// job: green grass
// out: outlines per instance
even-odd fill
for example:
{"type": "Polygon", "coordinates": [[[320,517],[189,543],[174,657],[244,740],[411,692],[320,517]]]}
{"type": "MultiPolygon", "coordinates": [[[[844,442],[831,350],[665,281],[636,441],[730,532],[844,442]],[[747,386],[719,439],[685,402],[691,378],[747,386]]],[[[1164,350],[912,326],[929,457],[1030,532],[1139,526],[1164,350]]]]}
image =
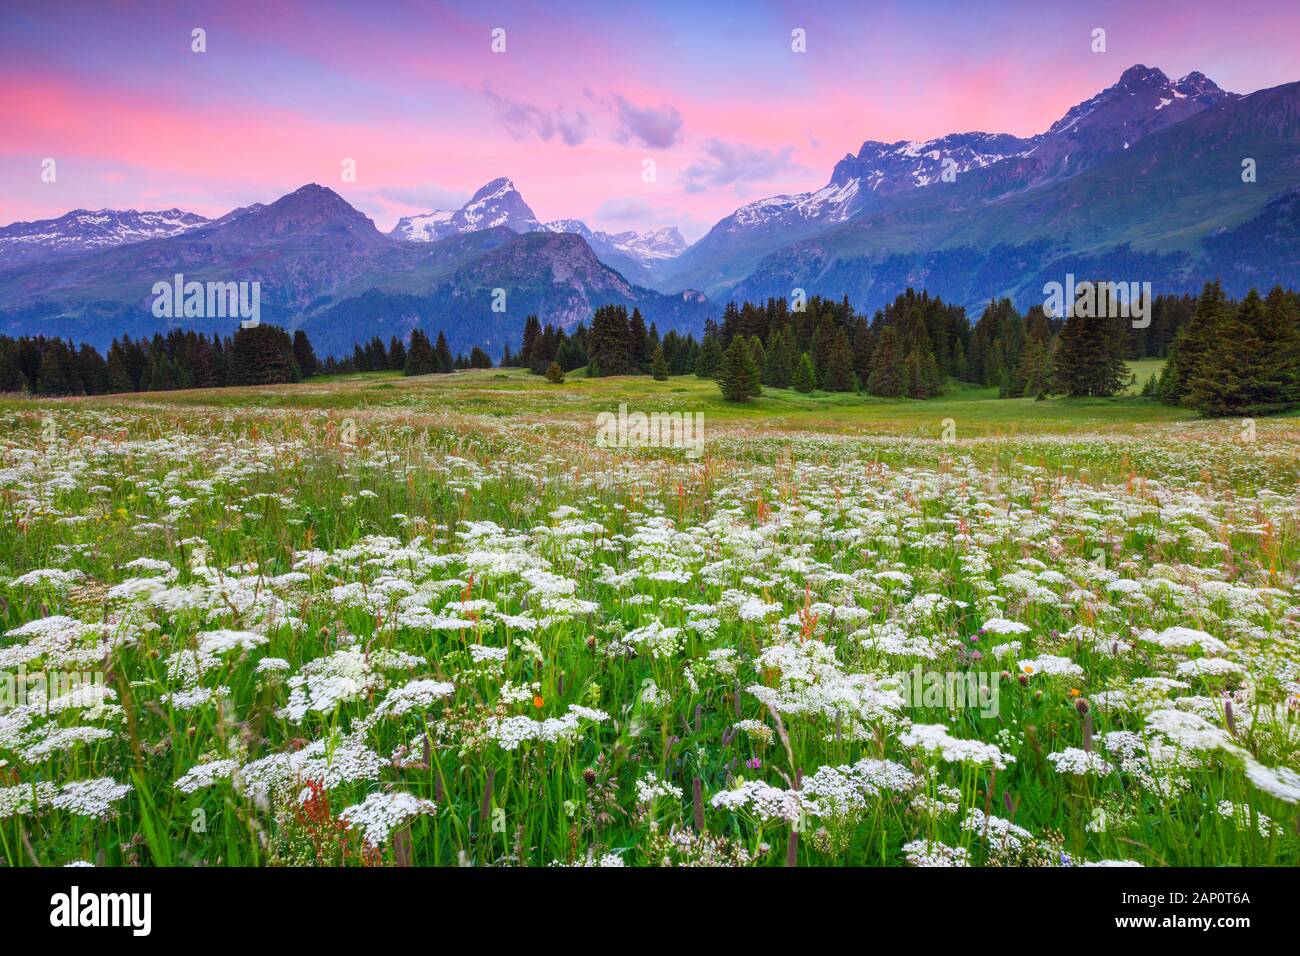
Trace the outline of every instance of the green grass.
{"type": "Polygon", "coordinates": [[[632,411],[703,412],[709,425],[751,425],[775,432],[796,431],[855,433],[861,430],[938,436],[951,418],[961,436],[1076,431],[1172,422],[1195,417],[1192,412],[1136,397],[1147,377],[1161,367],[1162,359],[1130,363],[1138,382],[1127,394],[1107,399],[998,399],[996,390],[951,381],[944,396],[933,400],[882,399],[858,394],[814,392],[806,396],[791,389],[765,389],[761,398],[746,404],[726,403],[714,383],[688,374],[659,383],[643,375],[588,379],[584,370],[571,371],[559,386],[519,369],[471,370],[410,378],[387,372],[318,377],[297,385],[110,396],[97,402],[162,404],[168,407],[359,410],[379,408],[417,413],[444,410],[500,418],[515,416],[584,422],[626,403],[632,411]]]}
{"type": "MultiPolygon", "coordinates": [[[[673,857],[770,865],[903,865],[917,840],[968,854],[972,865],[1122,859],[1153,865],[1293,865],[1300,856],[1295,805],[1252,784],[1246,767],[1300,768],[1295,696],[1300,422],[1260,421],[1254,442],[1233,422],[1207,422],[1142,399],[999,401],[990,390],[958,387],[932,403],[770,390],[752,405],[727,405],[713,384],[691,377],[545,380],[495,369],[442,376],[354,375],[280,387],[0,403],[0,634],[59,614],[126,640],[102,654],[114,706],[34,714],[20,731],[0,730],[0,864],[53,866],[81,859],[112,865],[550,864],[615,856],[634,866],[673,857]],[[1105,735],[1125,731],[1151,739],[1141,683],[1214,655],[1246,669],[1179,677],[1185,714],[1199,714],[1225,741],[1184,767],[1125,765],[1105,735]],[[746,780],[784,791],[826,769],[889,760],[898,789],[849,786],[859,802],[810,810],[798,832],[736,796],[746,780]],[[612,451],[595,446],[595,415],[618,407],[705,412],[706,448],[698,460],[671,448],[612,451]],[[999,683],[997,714],[916,702],[876,705],[848,675],[882,691],[915,665],[937,672],[989,672],[999,683]],[[323,756],[264,795],[223,776],[190,791],[175,786],[195,765],[232,760],[248,773],[318,744],[323,756]],[[390,791],[436,804],[368,845],[339,814],[390,791]],[[935,725],[1013,758],[997,771],[903,743],[908,723],[935,725]],[[23,794],[101,777],[131,788],[95,816],[23,794]],[[560,739],[501,744],[496,719],[562,720],[574,705],[603,712],[560,739]],[[297,715],[284,709],[313,668],[340,676],[344,690],[297,715]],[[974,809],[1010,820],[1030,833],[1013,852],[960,822],[974,809]],[[376,710],[413,680],[452,683],[449,693],[386,716],[376,710]],[[1151,636],[1172,626],[1205,631],[1227,650],[1163,649],[1151,636]],[[201,641],[220,628],[257,634],[256,646],[213,654],[194,672],[201,641]],[[1105,755],[1107,771],[1078,777],[1056,769],[1050,756],[1087,747],[1105,755]],[[903,651],[863,639],[885,623],[913,644],[903,651]],[[1062,676],[1017,665],[1046,655],[1080,668],[1062,676]],[[107,729],[108,736],[39,749],[73,728],[107,729]],[[993,617],[1026,625],[1023,635],[980,633],[993,617]],[[665,787],[646,803],[636,795],[647,774],[665,787]],[[321,780],[321,799],[297,802],[306,782],[321,780]],[[500,666],[478,660],[476,647],[504,650],[500,666]],[[37,570],[74,573],[70,579],[19,580],[37,570]],[[1217,703],[1236,693],[1234,731],[1217,703]],[[771,705],[763,687],[809,706],[771,705]],[[1022,648],[1001,658],[995,648],[1014,637],[1022,648]],[[1133,706],[1101,706],[1109,693],[1133,706]]],[[[26,671],[64,669],[98,638],[95,630],[63,643],[0,635],[0,655],[36,647],[26,671]]]]}

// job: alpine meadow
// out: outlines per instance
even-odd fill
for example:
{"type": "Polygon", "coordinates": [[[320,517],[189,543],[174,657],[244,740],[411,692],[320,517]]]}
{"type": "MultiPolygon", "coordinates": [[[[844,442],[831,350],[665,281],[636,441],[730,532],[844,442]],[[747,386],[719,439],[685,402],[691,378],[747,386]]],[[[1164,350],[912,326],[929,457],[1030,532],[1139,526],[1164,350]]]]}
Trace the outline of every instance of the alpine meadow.
{"type": "Polygon", "coordinates": [[[545,5],[19,3],[0,13],[3,74],[0,254],[0,870],[41,871],[25,921],[158,935],[248,878],[249,913],[309,906],[324,893],[419,912],[428,884],[376,882],[383,868],[534,868],[549,890],[577,888],[571,868],[800,868],[980,868],[1058,871],[1042,880],[855,883],[878,904],[925,916],[924,893],[962,895],[972,908],[1104,926],[1285,927],[1284,884],[1261,871],[1300,863],[1300,81],[1300,10],[1280,3],[979,4],[661,4],[623,11],[573,0],[545,5]],[[338,882],[294,886],[288,868],[334,869],[338,882]],[[107,904],[121,888],[148,891],[119,913],[107,904]]]}

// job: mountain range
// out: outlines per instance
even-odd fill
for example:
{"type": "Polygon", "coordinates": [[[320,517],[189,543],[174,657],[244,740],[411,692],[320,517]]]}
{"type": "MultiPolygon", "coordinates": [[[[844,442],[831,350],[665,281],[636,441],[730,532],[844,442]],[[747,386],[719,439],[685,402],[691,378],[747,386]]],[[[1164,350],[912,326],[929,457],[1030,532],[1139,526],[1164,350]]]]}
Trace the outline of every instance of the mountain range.
{"type": "Polygon", "coordinates": [[[966,131],[923,142],[867,142],[838,162],[822,189],[750,202],[722,220],[689,248],[674,227],[646,233],[593,231],[576,219],[540,222],[509,178],[487,182],[462,208],[406,217],[387,235],[333,191],[315,184],[211,220],[175,209],[158,212],[75,211],[57,219],[0,227],[0,332],[56,334],[103,345],[119,334],[150,334],[169,322],[229,332],[230,320],[155,320],[149,308],[153,283],[183,272],[187,280],[261,281],[263,320],[306,329],[323,352],[349,352],[355,339],[445,330],[453,350],[516,344],[525,315],[571,327],[607,301],[638,308],[661,329],[698,330],[726,301],[791,295],[794,289],[850,300],[871,311],[912,285],[977,310],[992,296],[1010,296],[1023,308],[1041,300],[1043,283],[1066,274],[1151,282],[1158,292],[1191,291],[1218,275],[1233,294],[1278,282],[1300,288],[1300,82],[1239,96],[1195,72],[1176,80],[1140,64],[1035,136],[966,131]],[[494,311],[495,290],[505,290],[504,311],[494,311]]]}

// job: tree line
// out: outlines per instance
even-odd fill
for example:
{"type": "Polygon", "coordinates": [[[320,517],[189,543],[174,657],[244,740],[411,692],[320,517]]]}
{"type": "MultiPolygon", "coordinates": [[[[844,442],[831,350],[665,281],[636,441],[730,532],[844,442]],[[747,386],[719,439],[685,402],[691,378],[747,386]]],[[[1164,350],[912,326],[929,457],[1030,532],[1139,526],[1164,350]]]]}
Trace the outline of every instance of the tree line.
{"type": "MultiPolygon", "coordinates": [[[[1064,318],[1050,317],[1037,305],[1022,314],[1008,298],[990,301],[972,325],[963,308],[909,288],[867,320],[847,301],[813,297],[795,309],[783,298],[727,305],[720,321],[707,320],[702,340],[672,330],[664,336],[635,309],[613,304],[595,309],[590,327],[581,322],[571,331],[527,317],[518,354],[506,346],[501,363],[562,381],[565,373],[585,366],[588,376],[650,375],[659,380],[685,373],[716,381],[727,399],[744,402],[761,394],[762,387],[922,399],[938,396],[953,382],[997,388],[999,397],[1112,396],[1135,384],[1126,361],[1148,357],[1167,358],[1162,373],[1146,381],[1142,395],[1212,416],[1266,414],[1300,405],[1300,296],[1277,286],[1263,298],[1254,289],[1238,303],[1227,298],[1218,281],[1207,283],[1199,296],[1155,296],[1140,329],[1101,295],[1086,309],[1076,300],[1064,318]]],[[[322,374],[389,370],[418,375],[494,366],[483,348],[453,356],[441,331],[434,342],[419,328],[407,337],[356,343],[350,357],[319,360],[306,333],[264,324],[224,337],[180,330],[138,339],[115,338],[105,357],[93,347],[57,338],[0,336],[0,392],[69,395],[284,383],[322,374]]]]}
{"type": "Polygon", "coordinates": [[[1212,417],[1268,414],[1300,406],[1300,295],[1276,286],[1263,298],[1254,288],[1238,303],[1227,298],[1218,281],[1206,284],[1188,321],[1170,346],[1169,356],[1158,381],[1149,381],[1143,392],[1167,404],[1188,406],[1212,417]]]}
{"type": "Polygon", "coordinates": [[[291,337],[283,328],[263,323],[253,328],[240,328],[232,335],[223,337],[178,329],[132,340],[128,335],[114,339],[105,356],[87,342],[78,346],[69,340],[44,336],[0,337],[0,392],[24,392],[35,395],[66,396],[285,383],[297,381],[324,371],[306,334],[300,330],[291,337]]]}
{"type": "Polygon", "coordinates": [[[623,305],[606,305],[595,310],[590,329],[582,322],[570,333],[549,323],[543,327],[536,316],[526,317],[520,351],[512,355],[508,345],[501,363],[503,367],[521,367],[552,378],[585,366],[588,377],[619,375],[651,375],[660,381],[674,375],[688,374],[696,369],[700,347],[692,334],[682,336],[673,329],[661,337],[653,321],[647,326],[639,310],[634,308],[630,315],[623,305]]]}

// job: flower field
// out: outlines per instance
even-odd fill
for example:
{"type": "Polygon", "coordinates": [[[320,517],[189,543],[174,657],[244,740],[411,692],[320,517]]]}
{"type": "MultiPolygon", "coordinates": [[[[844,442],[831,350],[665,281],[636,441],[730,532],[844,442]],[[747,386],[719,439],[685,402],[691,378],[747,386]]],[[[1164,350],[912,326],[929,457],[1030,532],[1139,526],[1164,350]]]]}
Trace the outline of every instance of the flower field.
{"type": "Polygon", "coordinates": [[[12,403],[0,409],[0,608],[0,862],[5,865],[1072,866],[1295,865],[1300,846],[1300,421],[1260,422],[1247,441],[1237,423],[1168,422],[943,440],[933,431],[835,434],[711,421],[703,456],[597,448],[590,417],[492,416],[473,407],[239,408],[104,402],[12,403]],[[978,702],[951,697],[978,677],[985,691],[978,702]]]}

